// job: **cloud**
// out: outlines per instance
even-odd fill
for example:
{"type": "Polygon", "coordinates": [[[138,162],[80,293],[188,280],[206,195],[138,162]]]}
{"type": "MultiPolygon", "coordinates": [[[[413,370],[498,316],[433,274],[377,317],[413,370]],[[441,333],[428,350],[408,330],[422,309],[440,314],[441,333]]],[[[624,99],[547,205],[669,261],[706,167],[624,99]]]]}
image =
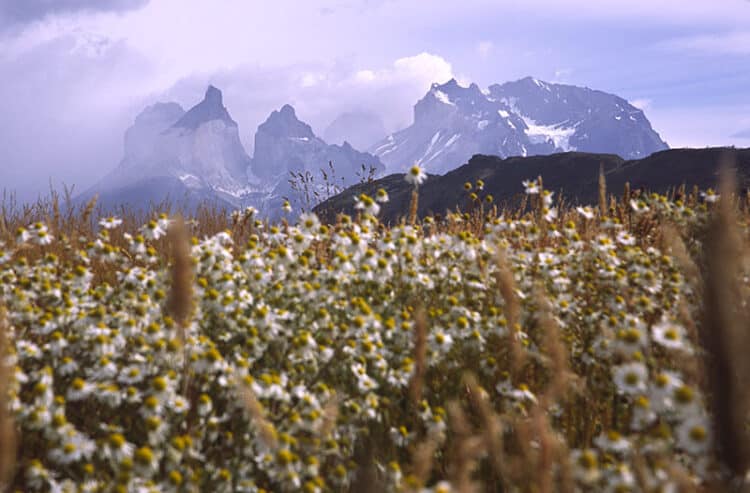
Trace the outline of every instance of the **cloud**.
{"type": "Polygon", "coordinates": [[[640,98],[629,101],[632,106],[645,112],[650,109],[653,101],[648,98],[640,98]]]}
{"type": "Polygon", "coordinates": [[[0,0],[0,25],[24,24],[44,19],[50,16],[60,14],[69,14],[79,12],[122,12],[137,9],[146,5],[150,0],[18,0],[0,0]]]}
{"type": "Polygon", "coordinates": [[[733,138],[744,139],[750,139],[750,129],[746,129],[748,130],[741,131],[736,133],[732,135],[733,138]]]}
{"type": "Polygon", "coordinates": [[[750,55],[750,31],[734,31],[705,35],[698,35],[678,37],[662,42],[657,45],[660,48],[672,51],[677,51],[695,54],[706,54],[715,55],[719,54],[732,55],[750,55]]]}
{"type": "Polygon", "coordinates": [[[477,45],[476,49],[481,58],[487,58],[494,47],[494,43],[490,41],[480,41],[477,45]]]}
{"type": "Polygon", "coordinates": [[[413,105],[428,91],[432,83],[442,83],[457,77],[451,63],[439,55],[424,52],[416,55],[396,59],[391,66],[378,69],[359,70],[350,75],[344,73],[334,74],[336,78],[328,88],[329,94],[322,95],[324,100],[339,95],[341,106],[353,109],[366,109],[381,116],[389,130],[395,130],[406,126],[411,123],[413,105]]]}
{"type": "Polygon", "coordinates": [[[447,81],[453,77],[453,69],[450,63],[440,56],[424,52],[415,56],[400,58],[393,63],[393,68],[383,70],[377,78],[384,81],[389,82],[397,80],[422,81],[423,84],[427,84],[437,81],[447,81]]]}
{"type": "Polygon", "coordinates": [[[318,135],[340,114],[349,111],[366,111],[379,115],[389,131],[399,130],[412,122],[413,106],[429,89],[433,82],[441,83],[456,77],[450,62],[435,54],[421,53],[417,55],[402,57],[383,67],[358,67],[346,62],[326,64],[295,64],[279,67],[247,65],[231,69],[194,75],[184,78],[160,95],[160,100],[174,100],[186,106],[194,104],[210,82],[223,90],[226,105],[235,120],[239,122],[241,135],[248,152],[252,153],[253,137],[257,126],[265,120],[270,112],[288,103],[295,107],[299,118],[311,124],[318,135]]]}
{"type": "Polygon", "coordinates": [[[569,68],[559,68],[555,70],[553,82],[563,83],[566,82],[573,73],[573,69],[569,68]]]}
{"type": "Polygon", "coordinates": [[[148,90],[144,84],[154,67],[140,55],[132,51],[122,42],[99,39],[92,41],[94,48],[77,37],[67,36],[38,45],[19,56],[0,60],[0,73],[13,75],[0,78],[0,93],[5,117],[0,120],[0,189],[7,187],[16,190],[27,198],[46,191],[50,177],[58,187],[63,183],[75,184],[77,192],[90,185],[121,159],[123,132],[132,117],[134,109],[144,106],[148,90]]]}

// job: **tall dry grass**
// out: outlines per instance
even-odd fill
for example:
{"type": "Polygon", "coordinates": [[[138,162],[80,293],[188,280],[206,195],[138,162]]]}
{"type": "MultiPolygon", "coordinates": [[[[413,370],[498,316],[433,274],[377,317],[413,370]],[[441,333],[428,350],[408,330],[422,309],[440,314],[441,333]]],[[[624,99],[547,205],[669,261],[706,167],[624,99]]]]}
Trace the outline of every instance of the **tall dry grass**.
{"type": "Polygon", "coordinates": [[[713,424],[718,440],[718,448],[721,459],[735,477],[743,476],[750,465],[750,431],[747,426],[750,415],[750,359],[747,354],[750,349],[750,293],[744,280],[749,251],[746,238],[742,237],[738,227],[738,213],[735,191],[735,183],[730,170],[724,169],[719,193],[723,198],[714,212],[707,232],[704,264],[702,341],[707,353],[706,366],[714,420],[713,424]]]}
{"type": "Polygon", "coordinates": [[[10,353],[10,347],[12,343],[4,306],[0,305],[0,492],[12,478],[15,465],[17,441],[16,430],[9,409],[7,400],[9,395],[12,370],[6,361],[10,353]]]}

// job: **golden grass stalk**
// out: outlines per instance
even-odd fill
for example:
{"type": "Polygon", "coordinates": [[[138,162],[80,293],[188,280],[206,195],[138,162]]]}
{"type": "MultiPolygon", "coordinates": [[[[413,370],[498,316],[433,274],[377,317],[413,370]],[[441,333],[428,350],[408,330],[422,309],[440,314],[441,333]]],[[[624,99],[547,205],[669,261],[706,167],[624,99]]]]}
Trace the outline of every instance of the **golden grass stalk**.
{"type": "Polygon", "coordinates": [[[538,486],[537,490],[541,493],[551,493],[553,489],[554,472],[553,468],[559,446],[558,441],[551,428],[546,410],[543,410],[539,405],[533,409],[531,422],[535,433],[538,446],[538,450],[536,460],[536,468],[534,476],[538,486]]]}
{"type": "Polygon", "coordinates": [[[183,390],[186,394],[190,384],[188,347],[185,343],[187,339],[187,329],[190,324],[190,319],[194,311],[193,272],[193,264],[191,255],[189,238],[183,218],[179,216],[173,220],[168,230],[168,237],[171,243],[171,282],[170,291],[167,301],[166,311],[174,320],[177,326],[178,339],[183,348],[184,366],[184,381],[183,390]]]}
{"type": "Polygon", "coordinates": [[[550,374],[550,381],[546,389],[543,400],[545,405],[556,401],[564,395],[574,377],[569,365],[569,351],[561,339],[560,328],[552,313],[552,308],[546,297],[542,286],[536,286],[535,295],[539,313],[539,328],[540,328],[550,374]]]}
{"type": "Polygon", "coordinates": [[[246,385],[239,386],[239,393],[243,404],[252,422],[256,428],[259,437],[262,443],[271,450],[278,449],[278,439],[276,430],[273,424],[266,418],[265,411],[262,404],[258,401],[253,391],[246,385]]]}
{"type": "Polygon", "coordinates": [[[544,210],[544,202],[543,198],[544,194],[544,190],[543,183],[541,175],[538,175],[536,180],[538,184],[539,192],[532,196],[534,209],[536,216],[537,221],[542,224],[546,223],[543,220],[544,210]]]}
{"type": "Polygon", "coordinates": [[[185,329],[189,325],[194,306],[193,279],[193,264],[190,252],[190,244],[188,235],[183,218],[179,215],[169,227],[169,235],[171,242],[171,255],[172,259],[171,274],[171,288],[167,304],[167,311],[177,324],[181,342],[185,342],[185,329]]]}
{"type": "Polygon", "coordinates": [[[86,226],[86,230],[89,230],[91,225],[91,218],[97,202],[98,200],[98,194],[92,197],[87,203],[82,213],[81,218],[82,224],[86,226]]]}
{"type": "Polygon", "coordinates": [[[669,224],[665,224],[661,226],[660,246],[663,251],[671,255],[686,278],[694,287],[697,287],[701,277],[700,270],[693,260],[678,231],[675,227],[669,224]]]}
{"type": "Polygon", "coordinates": [[[430,478],[431,473],[433,469],[434,457],[438,444],[434,437],[428,436],[425,440],[416,445],[412,453],[412,476],[416,479],[416,484],[421,487],[427,484],[430,478]]]}
{"type": "Polygon", "coordinates": [[[720,190],[721,198],[712,218],[706,240],[705,259],[706,268],[703,298],[704,304],[702,340],[707,352],[707,367],[718,453],[721,460],[736,477],[744,477],[750,463],[750,435],[747,425],[747,418],[750,411],[750,358],[746,357],[750,346],[750,312],[747,307],[748,293],[743,292],[741,277],[743,269],[742,262],[744,247],[737,225],[737,219],[732,198],[735,185],[733,174],[725,168],[722,174],[720,190]]]}
{"type": "Polygon", "coordinates": [[[629,181],[625,183],[623,191],[623,201],[626,207],[629,203],[631,198],[631,188],[630,183],[629,181]]]}
{"type": "Polygon", "coordinates": [[[11,379],[11,370],[6,363],[9,352],[9,339],[6,315],[4,306],[0,306],[0,491],[12,478],[15,464],[17,440],[15,428],[12,417],[10,415],[7,399],[9,394],[9,383],[11,379]]]}
{"type": "Polygon", "coordinates": [[[473,435],[470,425],[470,421],[457,401],[448,402],[447,408],[450,420],[450,426],[453,437],[448,466],[447,476],[453,488],[459,493],[473,493],[479,490],[478,485],[472,478],[477,467],[478,461],[484,450],[482,437],[473,435]]]}
{"type": "Polygon", "coordinates": [[[416,407],[421,399],[426,367],[427,335],[427,325],[426,314],[423,308],[419,308],[415,314],[414,329],[414,345],[413,350],[414,372],[409,383],[409,394],[412,402],[416,407]]]}
{"type": "Polygon", "coordinates": [[[413,191],[412,190],[408,219],[408,223],[413,225],[416,221],[418,208],[418,204],[419,196],[417,187],[415,187],[413,191]]]}
{"type": "Polygon", "coordinates": [[[322,419],[320,425],[316,431],[319,436],[323,438],[328,437],[333,431],[339,415],[339,399],[337,396],[333,396],[325,405],[322,412],[322,419]]]}
{"type": "Polygon", "coordinates": [[[601,217],[607,217],[607,202],[606,197],[607,193],[606,180],[605,176],[603,163],[600,163],[598,179],[598,189],[599,205],[600,213],[601,217]]]}
{"type": "Polygon", "coordinates": [[[525,353],[517,336],[516,331],[520,329],[520,309],[521,307],[516,290],[516,285],[515,280],[504,250],[499,250],[496,260],[497,264],[496,280],[500,293],[505,305],[505,314],[508,325],[509,332],[510,364],[513,376],[517,376],[523,366],[525,358],[525,353]]]}
{"type": "Polygon", "coordinates": [[[478,415],[482,431],[482,435],[493,472],[495,482],[502,485],[505,474],[505,465],[503,459],[504,454],[503,449],[503,426],[500,417],[496,414],[489,401],[485,392],[479,385],[474,375],[470,373],[464,374],[464,382],[467,389],[470,401],[478,415]]]}

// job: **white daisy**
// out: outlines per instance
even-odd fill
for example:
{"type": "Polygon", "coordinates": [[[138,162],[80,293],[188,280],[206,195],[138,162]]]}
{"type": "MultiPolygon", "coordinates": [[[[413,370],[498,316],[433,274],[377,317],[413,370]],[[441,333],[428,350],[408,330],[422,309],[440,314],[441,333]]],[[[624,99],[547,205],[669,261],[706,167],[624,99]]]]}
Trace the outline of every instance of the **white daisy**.
{"type": "Polygon", "coordinates": [[[415,186],[419,186],[426,180],[427,176],[423,169],[418,165],[413,165],[405,175],[405,180],[409,183],[415,186]]]}
{"type": "Polygon", "coordinates": [[[617,432],[613,430],[598,436],[594,440],[594,444],[601,449],[606,452],[620,454],[624,454],[630,451],[631,445],[628,440],[617,432]]]}
{"type": "Polygon", "coordinates": [[[522,184],[525,190],[524,190],[526,194],[533,195],[539,194],[540,188],[536,180],[523,180],[522,184]]]}
{"type": "Polygon", "coordinates": [[[595,217],[595,213],[593,209],[589,206],[582,207],[580,206],[575,208],[577,209],[576,210],[580,215],[586,219],[592,219],[595,217]]]}
{"type": "Polygon", "coordinates": [[[680,447],[691,455],[701,455],[706,453],[710,447],[711,441],[711,434],[710,425],[707,419],[702,416],[692,416],[683,421],[677,428],[676,433],[677,442],[680,447]]]}
{"type": "Polygon", "coordinates": [[[119,227],[122,224],[123,220],[113,216],[109,216],[111,217],[104,218],[99,221],[99,225],[107,230],[112,229],[119,227]]]}
{"type": "Polygon", "coordinates": [[[639,362],[633,362],[614,367],[613,370],[613,379],[617,387],[618,392],[622,394],[633,395],[641,394],[647,390],[648,371],[645,365],[639,362]]]}
{"type": "Polygon", "coordinates": [[[375,200],[380,203],[387,203],[389,200],[389,196],[386,190],[382,188],[381,188],[377,190],[375,200]]]}
{"type": "Polygon", "coordinates": [[[668,349],[683,350],[688,349],[685,338],[685,331],[683,327],[667,319],[664,319],[652,327],[652,333],[654,342],[668,349]]]}

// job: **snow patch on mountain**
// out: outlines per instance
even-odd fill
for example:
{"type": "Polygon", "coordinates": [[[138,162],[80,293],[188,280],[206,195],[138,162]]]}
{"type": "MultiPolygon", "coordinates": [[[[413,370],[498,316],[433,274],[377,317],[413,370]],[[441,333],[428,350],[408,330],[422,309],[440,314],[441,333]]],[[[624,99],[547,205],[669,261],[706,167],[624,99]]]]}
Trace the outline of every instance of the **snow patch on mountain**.
{"type": "Polygon", "coordinates": [[[189,188],[195,189],[202,188],[204,185],[202,180],[194,175],[189,173],[188,173],[178,175],[179,180],[189,188]]]}
{"type": "Polygon", "coordinates": [[[446,142],[445,147],[447,148],[451,146],[460,138],[460,134],[455,134],[446,142]]]}
{"type": "Polygon", "coordinates": [[[455,106],[455,102],[454,104],[450,99],[447,94],[439,90],[434,90],[432,93],[439,101],[443,103],[448,105],[455,106]]]}
{"type": "Polygon", "coordinates": [[[527,128],[524,131],[531,143],[536,144],[552,143],[555,148],[567,152],[576,150],[575,146],[570,145],[570,137],[576,133],[576,126],[565,126],[566,122],[550,125],[540,125],[530,118],[522,116],[527,128]]]}

